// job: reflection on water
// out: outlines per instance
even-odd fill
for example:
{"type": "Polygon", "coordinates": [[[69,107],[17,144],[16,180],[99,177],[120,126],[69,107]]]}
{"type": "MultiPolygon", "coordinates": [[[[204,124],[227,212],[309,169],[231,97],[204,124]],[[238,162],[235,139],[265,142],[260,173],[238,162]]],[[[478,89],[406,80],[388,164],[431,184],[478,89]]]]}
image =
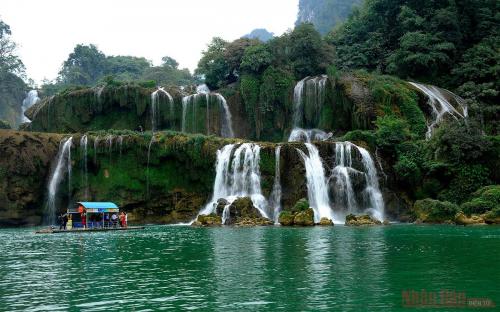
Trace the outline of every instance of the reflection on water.
{"type": "Polygon", "coordinates": [[[438,226],[400,226],[361,228],[334,227],[322,228],[199,228],[158,226],[135,232],[50,235],[34,235],[32,229],[0,230],[0,310],[78,310],[101,311],[112,309],[194,309],[232,311],[239,310],[353,310],[387,311],[401,308],[401,291],[407,289],[438,291],[442,289],[453,289],[465,291],[469,297],[488,297],[499,303],[500,296],[497,284],[500,279],[499,257],[500,227],[471,228],[438,226]]]}

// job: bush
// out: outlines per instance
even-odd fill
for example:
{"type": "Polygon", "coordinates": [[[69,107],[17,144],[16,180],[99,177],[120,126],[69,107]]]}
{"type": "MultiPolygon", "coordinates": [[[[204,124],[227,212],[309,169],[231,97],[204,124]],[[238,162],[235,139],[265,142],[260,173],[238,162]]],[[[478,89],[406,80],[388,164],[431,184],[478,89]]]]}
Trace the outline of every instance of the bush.
{"type": "Polygon", "coordinates": [[[376,121],[377,129],[376,133],[377,141],[377,145],[383,149],[387,151],[394,151],[395,146],[407,140],[410,136],[410,134],[407,122],[405,120],[398,118],[394,116],[386,116],[382,117],[378,117],[376,121]]]}
{"type": "Polygon", "coordinates": [[[462,211],[468,215],[475,214],[482,214],[487,212],[491,210],[500,209],[500,185],[493,185],[491,186],[487,186],[480,189],[473,194],[473,198],[469,201],[461,205],[462,211]]]}
{"type": "Polygon", "coordinates": [[[297,212],[306,211],[308,208],[309,210],[309,202],[304,198],[303,198],[298,201],[297,202],[292,209],[293,212],[297,212]]]}
{"type": "Polygon", "coordinates": [[[450,202],[445,202],[437,200],[429,199],[423,199],[415,202],[413,209],[418,219],[425,223],[442,223],[448,220],[453,220],[456,214],[459,210],[459,207],[457,205],[450,202]]]}

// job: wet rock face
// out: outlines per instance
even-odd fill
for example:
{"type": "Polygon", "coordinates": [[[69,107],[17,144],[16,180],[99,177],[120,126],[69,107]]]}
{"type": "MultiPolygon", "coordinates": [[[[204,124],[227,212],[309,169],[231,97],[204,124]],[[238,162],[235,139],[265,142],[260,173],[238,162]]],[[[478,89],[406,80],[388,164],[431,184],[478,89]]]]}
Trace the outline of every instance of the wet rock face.
{"type": "Polygon", "coordinates": [[[221,217],[215,214],[210,214],[212,215],[202,215],[198,216],[196,221],[193,224],[193,226],[205,226],[203,227],[212,226],[220,226],[222,225],[222,221],[221,217]]]}
{"type": "Polygon", "coordinates": [[[345,225],[348,226],[365,226],[376,225],[380,225],[383,223],[380,221],[375,219],[368,215],[361,215],[357,216],[352,214],[350,214],[346,216],[346,220],[345,225]]]}
{"type": "Polygon", "coordinates": [[[263,217],[260,213],[256,207],[254,207],[250,197],[242,197],[235,200],[229,205],[228,201],[224,199],[219,199],[217,203],[216,214],[222,218],[225,209],[228,204],[228,215],[225,221],[225,225],[249,226],[264,225],[273,225],[272,221],[263,217]]]}
{"type": "Polygon", "coordinates": [[[36,224],[40,224],[42,219],[46,181],[51,166],[51,162],[57,153],[60,139],[63,137],[59,135],[51,135],[35,133],[26,133],[8,130],[0,130],[0,226],[14,226],[36,224]]]}

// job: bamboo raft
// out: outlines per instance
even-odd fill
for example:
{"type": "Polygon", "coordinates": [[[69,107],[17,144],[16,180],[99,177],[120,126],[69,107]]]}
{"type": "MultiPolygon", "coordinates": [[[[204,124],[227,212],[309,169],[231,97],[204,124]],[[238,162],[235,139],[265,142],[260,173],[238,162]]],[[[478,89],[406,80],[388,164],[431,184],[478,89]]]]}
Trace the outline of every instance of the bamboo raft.
{"type": "Polygon", "coordinates": [[[69,230],[48,229],[44,229],[36,231],[35,233],[38,234],[49,234],[70,233],[79,233],[98,232],[119,231],[141,230],[145,228],[144,226],[131,226],[127,227],[119,227],[115,228],[111,227],[107,228],[89,228],[87,229],[77,228],[69,230]]]}

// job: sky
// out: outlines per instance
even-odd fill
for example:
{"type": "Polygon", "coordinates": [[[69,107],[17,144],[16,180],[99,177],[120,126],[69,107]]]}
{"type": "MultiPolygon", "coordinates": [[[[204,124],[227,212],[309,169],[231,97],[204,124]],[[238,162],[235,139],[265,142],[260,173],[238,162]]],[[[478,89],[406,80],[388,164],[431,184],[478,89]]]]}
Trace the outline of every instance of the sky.
{"type": "Polygon", "coordinates": [[[186,67],[193,71],[203,51],[214,36],[218,36],[228,40],[234,40],[248,33],[255,28],[264,28],[278,35],[293,27],[298,11],[298,0],[112,0],[0,0],[0,18],[11,26],[13,40],[19,45],[18,53],[26,67],[28,77],[39,83],[45,78],[50,80],[55,79],[64,61],[72,51],[76,44],[96,44],[99,49],[107,55],[128,55],[144,57],[158,66],[162,57],[168,55],[177,60],[182,68],[186,67]]]}

